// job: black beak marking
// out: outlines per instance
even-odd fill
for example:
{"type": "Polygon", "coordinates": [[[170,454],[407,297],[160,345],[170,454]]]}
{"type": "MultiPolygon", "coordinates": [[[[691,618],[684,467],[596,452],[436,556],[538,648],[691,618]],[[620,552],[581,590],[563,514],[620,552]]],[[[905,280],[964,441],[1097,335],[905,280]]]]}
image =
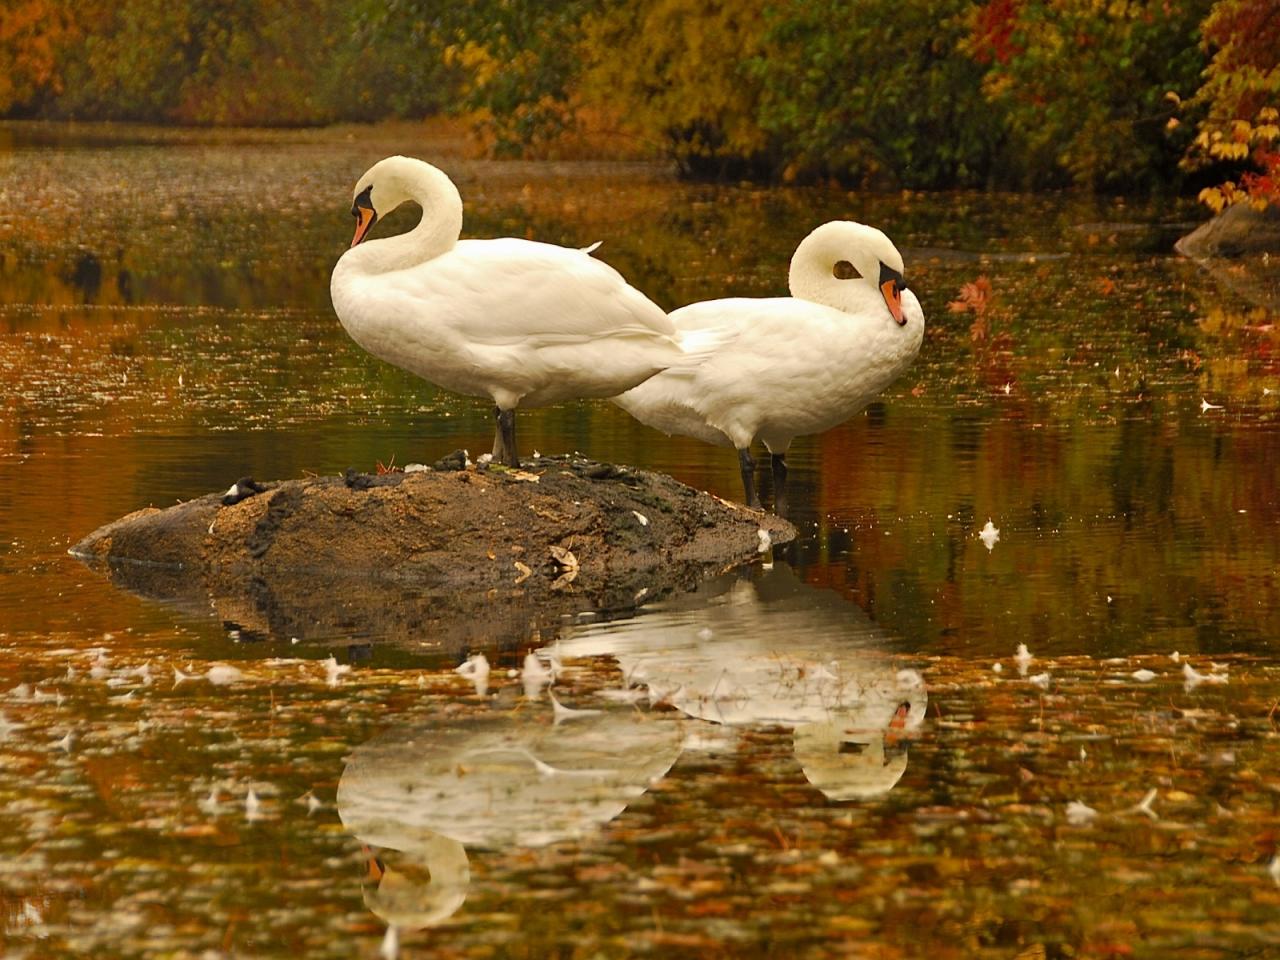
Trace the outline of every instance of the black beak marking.
{"type": "Polygon", "coordinates": [[[353,216],[359,216],[359,209],[363,207],[372,211],[374,210],[371,198],[372,184],[370,184],[355,198],[351,210],[353,216]]]}

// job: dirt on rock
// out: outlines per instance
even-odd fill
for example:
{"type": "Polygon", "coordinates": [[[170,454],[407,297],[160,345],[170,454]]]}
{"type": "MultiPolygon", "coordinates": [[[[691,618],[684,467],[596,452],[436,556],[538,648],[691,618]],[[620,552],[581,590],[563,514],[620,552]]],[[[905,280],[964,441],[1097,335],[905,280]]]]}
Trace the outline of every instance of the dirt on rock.
{"type": "Polygon", "coordinates": [[[376,475],[356,474],[250,485],[242,481],[225,494],[212,494],[171,507],[136,511],[90,534],[70,551],[132,592],[207,615],[211,607],[229,628],[268,638],[373,640],[450,653],[494,639],[529,636],[568,615],[590,610],[606,617],[675,590],[692,589],[705,577],[757,557],[765,530],[774,544],[794,539],[795,529],[783,519],[696,491],[664,475],[572,457],[544,457],[520,470],[491,466],[376,475]]]}

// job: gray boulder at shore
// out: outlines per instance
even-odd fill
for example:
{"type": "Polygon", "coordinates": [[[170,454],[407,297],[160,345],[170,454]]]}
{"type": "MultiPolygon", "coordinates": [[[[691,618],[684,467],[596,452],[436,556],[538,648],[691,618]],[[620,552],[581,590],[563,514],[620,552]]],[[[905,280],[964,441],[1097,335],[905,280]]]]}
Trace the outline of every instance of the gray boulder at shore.
{"type": "Polygon", "coordinates": [[[1274,312],[1280,311],[1280,207],[1273,205],[1260,212],[1245,204],[1239,204],[1228,208],[1178,241],[1174,247],[1179,253],[1195,261],[1218,286],[1252,305],[1274,312]]]}
{"type": "Polygon", "coordinates": [[[1280,254],[1280,209],[1273,205],[1261,211],[1254,210],[1249,204],[1238,204],[1228,208],[1175,243],[1175,249],[1185,256],[1195,259],[1228,259],[1266,253],[1280,254]]]}

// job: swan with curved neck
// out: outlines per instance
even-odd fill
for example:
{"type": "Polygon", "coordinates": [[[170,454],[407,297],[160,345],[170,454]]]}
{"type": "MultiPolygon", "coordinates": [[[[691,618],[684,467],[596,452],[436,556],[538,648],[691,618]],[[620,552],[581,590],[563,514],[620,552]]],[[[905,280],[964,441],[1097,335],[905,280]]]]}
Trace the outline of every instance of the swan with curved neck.
{"type": "Polygon", "coordinates": [[[573,399],[610,397],[637,385],[663,369],[690,361],[668,316],[613,269],[584,251],[515,238],[460,240],[464,207],[456,187],[444,172],[420,160],[395,155],[378,162],[361,177],[353,193],[354,239],[332,272],[331,295],[335,311],[350,336],[368,352],[450,391],[492,399],[496,421],[494,459],[518,467],[514,413],[520,406],[542,406],[573,399]],[[422,206],[422,218],[411,231],[392,237],[372,240],[368,234],[378,220],[409,199],[422,206]]]}
{"type": "Polygon", "coordinates": [[[917,297],[904,286],[902,255],[880,229],[849,221],[833,221],[817,227],[797,247],[788,272],[791,297],[719,299],[697,303],[673,311],[670,317],[683,337],[701,330],[719,330],[723,342],[694,368],[663,372],[614,400],[643,423],[669,434],[677,433],[737,449],[747,504],[759,508],[751,446],[758,438],[770,452],[777,513],[786,513],[786,453],[794,437],[825,431],[860,411],[909,367],[922,343],[924,316],[917,297]]]}

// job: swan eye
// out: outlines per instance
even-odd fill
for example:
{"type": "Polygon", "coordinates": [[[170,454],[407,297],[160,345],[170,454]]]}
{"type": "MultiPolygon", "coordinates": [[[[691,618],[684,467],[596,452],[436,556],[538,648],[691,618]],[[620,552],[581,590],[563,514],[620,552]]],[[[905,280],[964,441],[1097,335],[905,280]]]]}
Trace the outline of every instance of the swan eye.
{"type": "Polygon", "coordinates": [[[838,260],[833,267],[833,276],[838,279],[845,280],[859,278],[862,276],[850,261],[844,260],[838,260]]]}
{"type": "Polygon", "coordinates": [[[352,215],[358,217],[361,207],[373,211],[373,206],[371,198],[372,184],[370,184],[356,197],[353,203],[351,211],[352,215]]]}

